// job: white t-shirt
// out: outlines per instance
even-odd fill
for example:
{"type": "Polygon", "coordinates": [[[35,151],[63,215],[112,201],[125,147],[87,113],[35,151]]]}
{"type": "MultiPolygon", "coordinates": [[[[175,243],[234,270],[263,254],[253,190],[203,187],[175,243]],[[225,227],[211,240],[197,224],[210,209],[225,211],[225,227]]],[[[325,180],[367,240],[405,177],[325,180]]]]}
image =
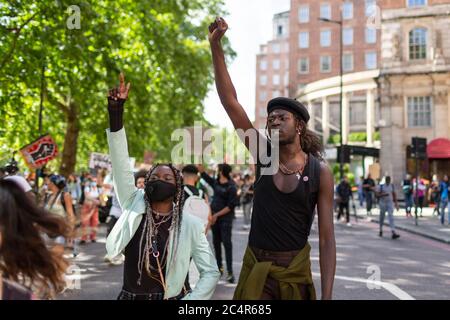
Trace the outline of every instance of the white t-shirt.
{"type": "Polygon", "coordinates": [[[20,188],[22,188],[24,192],[28,192],[32,190],[32,188],[25,178],[21,176],[15,175],[11,175],[13,176],[6,176],[4,179],[12,180],[18,184],[20,188]]]}

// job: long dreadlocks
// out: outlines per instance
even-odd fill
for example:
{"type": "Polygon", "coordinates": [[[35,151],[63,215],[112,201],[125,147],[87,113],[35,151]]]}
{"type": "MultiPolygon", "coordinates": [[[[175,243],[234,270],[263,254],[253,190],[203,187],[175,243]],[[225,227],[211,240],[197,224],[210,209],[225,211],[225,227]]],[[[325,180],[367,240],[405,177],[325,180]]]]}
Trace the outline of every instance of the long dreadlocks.
{"type": "MultiPolygon", "coordinates": [[[[178,247],[179,237],[181,229],[182,216],[182,212],[184,204],[184,193],[182,185],[182,179],[180,171],[171,164],[157,164],[149,171],[145,177],[145,186],[149,183],[151,175],[160,166],[166,166],[170,168],[174,175],[176,183],[176,193],[174,199],[174,205],[171,224],[168,231],[174,230],[173,248],[169,248],[174,253],[176,253],[178,247]]],[[[142,270],[145,268],[150,277],[152,275],[150,261],[150,257],[152,245],[152,239],[154,235],[154,222],[152,204],[150,198],[145,194],[144,198],[146,205],[146,220],[140,240],[138,266],[139,278],[138,283],[140,283],[142,276],[142,270]],[[144,246],[142,251],[143,244],[144,246]]],[[[173,260],[175,264],[176,254],[173,254],[173,260]]]]}

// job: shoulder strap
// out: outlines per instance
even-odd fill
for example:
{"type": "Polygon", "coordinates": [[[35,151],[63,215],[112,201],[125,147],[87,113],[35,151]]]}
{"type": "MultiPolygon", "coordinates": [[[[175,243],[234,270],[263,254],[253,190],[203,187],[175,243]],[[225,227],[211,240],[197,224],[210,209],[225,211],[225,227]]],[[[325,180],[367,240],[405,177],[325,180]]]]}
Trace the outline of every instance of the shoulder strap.
{"type": "Polygon", "coordinates": [[[203,190],[199,189],[199,197],[203,198],[203,190]]]}
{"type": "Polygon", "coordinates": [[[311,160],[310,162],[311,166],[309,172],[310,178],[312,179],[311,183],[312,187],[311,191],[313,192],[317,192],[319,190],[320,186],[320,176],[321,170],[320,161],[315,157],[311,155],[310,154],[311,160]]]}
{"type": "Polygon", "coordinates": [[[184,190],[189,196],[193,196],[193,194],[191,190],[186,186],[184,186],[184,190]]]}

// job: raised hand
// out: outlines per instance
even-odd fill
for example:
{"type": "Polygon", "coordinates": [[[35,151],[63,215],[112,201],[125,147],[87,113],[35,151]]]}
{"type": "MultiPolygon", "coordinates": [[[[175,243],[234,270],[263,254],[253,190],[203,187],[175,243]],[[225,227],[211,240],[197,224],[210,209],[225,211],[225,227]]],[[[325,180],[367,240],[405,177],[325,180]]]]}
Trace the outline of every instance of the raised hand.
{"type": "Polygon", "coordinates": [[[126,84],[125,86],[125,78],[123,73],[120,73],[119,80],[120,82],[119,87],[114,88],[110,90],[109,89],[108,100],[110,104],[113,104],[117,101],[123,103],[125,102],[128,97],[128,94],[130,89],[131,83],[126,84]]]}
{"type": "Polygon", "coordinates": [[[220,41],[226,32],[228,28],[228,25],[224,19],[220,17],[217,17],[215,21],[209,26],[209,33],[208,37],[210,42],[220,42],[220,41]]]}

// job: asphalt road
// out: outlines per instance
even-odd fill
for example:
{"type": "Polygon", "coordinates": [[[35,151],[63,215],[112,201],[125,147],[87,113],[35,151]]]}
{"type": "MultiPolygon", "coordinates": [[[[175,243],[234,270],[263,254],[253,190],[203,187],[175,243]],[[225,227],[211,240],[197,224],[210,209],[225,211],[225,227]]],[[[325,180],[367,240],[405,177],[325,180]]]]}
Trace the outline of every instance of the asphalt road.
{"type": "MultiPolygon", "coordinates": [[[[382,238],[378,237],[377,224],[364,220],[359,220],[350,227],[339,223],[334,226],[337,245],[337,264],[333,298],[343,300],[367,300],[432,299],[450,299],[450,245],[405,232],[399,231],[401,237],[395,241],[390,238],[389,229],[385,229],[386,235],[382,238]]],[[[74,259],[74,273],[70,276],[72,289],[68,289],[57,298],[61,299],[86,299],[90,300],[107,299],[116,299],[121,287],[123,266],[111,266],[103,262],[105,238],[100,238],[99,242],[81,247],[79,255],[74,259]]],[[[248,237],[248,231],[242,230],[242,217],[238,211],[233,230],[233,264],[236,278],[238,278],[242,260],[248,237]]],[[[320,298],[320,275],[317,224],[314,223],[310,239],[312,250],[311,256],[313,271],[313,276],[318,298],[320,298]]],[[[212,298],[220,300],[231,300],[236,284],[230,284],[221,279],[212,298]]],[[[191,266],[190,280],[194,284],[198,276],[195,267],[191,266]]]]}

